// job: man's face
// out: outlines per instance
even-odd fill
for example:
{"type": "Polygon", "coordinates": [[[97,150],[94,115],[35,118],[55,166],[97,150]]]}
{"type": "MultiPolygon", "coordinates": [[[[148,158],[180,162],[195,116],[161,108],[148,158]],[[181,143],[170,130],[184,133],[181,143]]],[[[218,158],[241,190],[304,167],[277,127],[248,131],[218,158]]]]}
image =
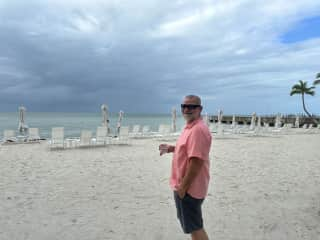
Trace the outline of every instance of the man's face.
{"type": "Polygon", "coordinates": [[[197,99],[193,98],[184,98],[183,105],[182,103],[181,110],[183,115],[186,121],[189,123],[199,118],[200,118],[200,114],[202,109],[197,99]]]}

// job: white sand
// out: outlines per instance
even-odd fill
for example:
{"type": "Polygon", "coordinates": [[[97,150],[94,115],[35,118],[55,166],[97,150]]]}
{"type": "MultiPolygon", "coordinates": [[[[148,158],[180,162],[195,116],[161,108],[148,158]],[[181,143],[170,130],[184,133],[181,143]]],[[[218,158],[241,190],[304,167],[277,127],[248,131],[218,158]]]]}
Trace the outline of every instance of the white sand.
{"type": "MultiPolygon", "coordinates": [[[[134,140],[130,146],[109,146],[105,148],[77,149],[58,151],[49,151],[46,143],[5,146],[0,146],[0,240],[26,239],[35,240],[98,240],[102,239],[123,240],[159,239],[171,240],[190,239],[181,230],[177,220],[171,191],[168,185],[172,155],[159,156],[157,149],[160,142],[156,140],[134,140]]],[[[209,195],[203,205],[205,226],[210,239],[243,240],[288,240],[318,240],[320,235],[320,134],[302,135],[304,134],[269,137],[242,137],[234,139],[214,139],[211,154],[211,170],[212,178],[209,195]]]]}

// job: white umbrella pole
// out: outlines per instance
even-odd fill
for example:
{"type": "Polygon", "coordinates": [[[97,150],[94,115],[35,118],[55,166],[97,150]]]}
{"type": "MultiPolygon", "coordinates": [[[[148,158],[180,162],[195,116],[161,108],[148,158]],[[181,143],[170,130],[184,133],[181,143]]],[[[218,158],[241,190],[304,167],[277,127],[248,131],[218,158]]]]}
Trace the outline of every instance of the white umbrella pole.
{"type": "Polygon", "coordinates": [[[101,107],[102,115],[102,126],[104,126],[104,127],[108,128],[108,106],[105,104],[104,103],[101,107]]]}
{"type": "Polygon", "coordinates": [[[172,131],[175,132],[176,132],[176,109],[174,108],[172,108],[172,131]]]}
{"type": "Polygon", "coordinates": [[[25,123],[25,114],[26,108],[22,106],[20,107],[19,108],[19,124],[18,129],[20,133],[24,134],[27,128],[26,124],[25,123]]]}
{"type": "Polygon", "coordinates": [[[119,136],[121,125],[121,124],[124,112],[120,110],[119,115],[117,126],[117,133],[119,136]]]}

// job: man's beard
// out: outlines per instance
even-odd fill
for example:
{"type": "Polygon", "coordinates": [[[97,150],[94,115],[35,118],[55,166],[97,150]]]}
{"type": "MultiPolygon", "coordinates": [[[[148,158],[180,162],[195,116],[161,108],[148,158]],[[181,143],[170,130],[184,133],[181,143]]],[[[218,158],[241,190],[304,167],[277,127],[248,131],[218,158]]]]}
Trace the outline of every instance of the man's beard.
{"type": "Polygon", "coordinates": [[[192,114],[183,114],[184,119],[188,122],[191,121],[195,120],[196,116],[195,118],[194,114],[190,113],[192,114]]]}

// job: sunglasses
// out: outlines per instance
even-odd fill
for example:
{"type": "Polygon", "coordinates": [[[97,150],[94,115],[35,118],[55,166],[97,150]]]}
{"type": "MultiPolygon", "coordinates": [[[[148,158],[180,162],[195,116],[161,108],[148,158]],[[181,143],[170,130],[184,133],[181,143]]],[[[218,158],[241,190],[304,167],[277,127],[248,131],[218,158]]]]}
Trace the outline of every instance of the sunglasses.
{"type": "Polygon", "coordinates": [[[191,104],[181,104],[181,109],[189,108],[187,109],[192,110],[193,110],[197,108],[197,107],[201,107],[201,105],[191,104]]]}

